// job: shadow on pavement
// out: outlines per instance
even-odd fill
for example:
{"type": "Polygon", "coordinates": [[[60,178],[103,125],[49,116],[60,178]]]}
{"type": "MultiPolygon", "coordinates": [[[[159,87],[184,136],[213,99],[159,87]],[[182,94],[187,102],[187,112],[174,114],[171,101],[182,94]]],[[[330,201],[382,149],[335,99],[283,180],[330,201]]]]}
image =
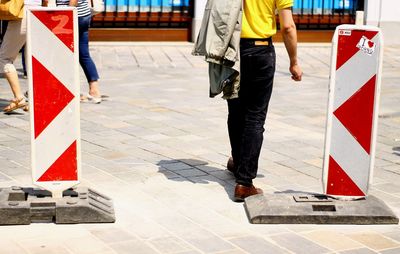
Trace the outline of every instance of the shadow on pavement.
{"type": "Polygon", "coordinates": [[[208,165],[208,163],[204,161],[191,159],[178,159],[174,160],[162,160],[157,163],[159,167],[159,172],[164,174],[167,179],[175,181],[186,181],[191,182],[197,184],[205,184],[216,183],[223,187],[227,194],[230,199],[233,200],[233,195],[235,184],[235,178],[229,171],[214,167],[208,165]]]}
{"type": "Polygon", "coordinates": [[[400,156],[400,147],[393,147],[393,149],[391,149],[395,152],[393,153],[399,156],[400,156]]]}
{"type": "Polygon", "coordinates": [[[7,106],[10,102],[10,101],[6,99],[0,98],[0,109],[2,109],[7,106]]]}

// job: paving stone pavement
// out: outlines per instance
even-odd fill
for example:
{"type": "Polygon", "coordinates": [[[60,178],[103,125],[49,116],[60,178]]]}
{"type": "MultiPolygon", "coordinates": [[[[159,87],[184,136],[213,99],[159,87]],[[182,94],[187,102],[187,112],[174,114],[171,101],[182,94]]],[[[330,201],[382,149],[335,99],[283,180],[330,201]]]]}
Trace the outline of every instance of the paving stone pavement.
{"type": "MultiPolygon", "coordinates": [[[[91,187],[112,198],[114,202],[117,221],[113,224],[88,224],[72,225],[34,224],[27,226],[0,226],[0,253],[114,254],[119,253],[151,254],[156,253],[177,254],[216,253],[221,254],[264,253],[400,253],[400,227],[396,225],[364,226],[354,225],[251,225],[248,221],[242,204],[231,201],[235,180],[224,168],[229,155],[229,144],[226,127],[227,103],[220,98],[208,99],[207,66],[202,58],[189,55],[193,46],[189,43],[97,43],[91,45],[91,51],[101,75],[101,90],[111,98],[98,105],[81,103],[81,124],[83,177],[81,185],[91,187]]],[[[304,70],[304,80],[300,83],[292,82],[287,72],[288,64],[286,53],[282,44],[277,44],[277,69],[273,95],[266,125],[265,139],[260,161],[259,176],[254,183],[268,193],[283,192],[288,190],[322,192],[321,178],[324,135],[327,101],[330,52],[330,44],[299,44],[299,58],[304,70]]],[[[374,182],[369,192],[385,201],[400,216],[400,110],[399,106],[400,56],[396,47],[387,47],[384,55],[383,78],[374,182]]],[[[21,110],[12,115],[0,114],[0,187],[31,186],[30,169],[29,116],[21,110]]],[[[0,106],[4,107],[11,94],[3,77],[0,81],[0,106]]],[[[83,94],[88,90],[81,74],[83,94]]],[[[25,90],[28,83],[23,79],[22,85],[25,90]]],[[[15,65],[20,66],[20,58],[15,65]]]]}

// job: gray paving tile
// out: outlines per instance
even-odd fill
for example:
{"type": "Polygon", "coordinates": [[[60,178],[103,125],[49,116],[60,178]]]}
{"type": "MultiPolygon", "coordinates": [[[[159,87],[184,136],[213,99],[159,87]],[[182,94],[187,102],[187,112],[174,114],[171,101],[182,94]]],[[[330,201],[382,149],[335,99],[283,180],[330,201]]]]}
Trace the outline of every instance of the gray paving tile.
{"type": "Polygon", "coordinates": [[[70,251],[64,247],[56,245],[52,246],[51,244],[48,246],[44,246],[44,245],[36,247],[33,247],[29,248],[29,252],[33,254],[59,254],[57,253],[64,254],[70,254],[70,251]]]}
{"type": "Polygon", "coordinates": [[[381,254],[395,254],[400,253],[400,248],[396,248],[392,249],[384,250],[380,251],[381,254]]]}
{"type": "Polygon", "coordinates": [[[174,170],[173,172],[177,174],[182,176],[183,177],[191,177],[204,176],[208,174],[200,170],[196,169],[183,169],[181,170],[174,170]]]}
{"type": "Polygon", "coordinates": [[[391,183],[379,184],[375,185],[374,187],[379,190],[389,193],[400,193],[400,186],[394,183],[393,183],[389,182],[391,183]]]}
{"type": "Polygon", "coordinates": [[[195,252],[190,245],[175,237],[165,237],[163,238],[155,238],[149,241],[150,244],[161,253],[169,254],[170,253],[184,253],[195,252]]]}
{"type": "Polygon", "coordinates": [[[384,234],[385,236],[397,241],[400,242],[400,229],[390,232],[384,234]]]}
{"type": "Polygon", "coordinates": [[[233,246],[226,241],[223,240],[211,235],[206,235],[202,236],[198,236],[194,237],[189,236],[184,238],[185,240],[198,249],[205,253],[212,253],[221,252],[234,249],[234,246],[233,246]]]}
{"type": "Polygon", "coordinates": [[[13,254],[17,253],[26,254],[29,252],[21,246],[16,243],[16,242],[8,240],[0,240],[1,248],[1,253],[4,254],[13,254]]]}
{"type": "Polygon", "coordinates": [[[295,253],[301,253],[305,250],[307,250],[307,253],[326,253],[330,252],[329,250],[315,243],[296,234],[290,233],[285,233],[287,234],[276,235],[271,237],[278,245],[295,253]]]}
{"type": "Polygon", "coordinates": [[[191,250],[189,251],[185,251],[177,253],[178,254],[198,254],[202,252],[196,251],[191,250]]]}
{"type": "Polygon", "coordinates": [[[169,170],[173,171],[177,171],[190,169],[193,167],[189,165],[181,162],[173,162],[171,163],[161,163],[162,167],[169,170]]]}
{"type": "Polygon", "coordinates": [[[91,236],[78,237],[74,236],[72,236],[65,238],[64,244],[69,251],[73,253],[78,253],[85,254],[94,253],[109,252],[111,249],[104,243],[100,240],[91,236]]]}
{"type": "Polygon", "coordinates": [[[373,250],[378,251],[394,248],[400,247],[400,243],[391,239],[386,237],[378,232],[373,232],[369,231],[371,232],[356,232],[348,235],[348,237],[352,238],[352,239],[361,243],[373,250]]]}
{"type": "Polygon", "coordinates": [[[231,242],[239,247],[248,253],[255,254],[269,254],[290,253],[286,250],[281,248],[275,244],[271,243],[271,242],[259,237],[253,236],[245,236],[245,237],[230,239],[231,242]]]}
{"type": "Polygon", "coordinates": [[[200,165],[194,166],[202,171],[210,173],[210,172],[219,171],[222,169],[225,169],[225,167],[221,167],[221,165],[200,165]]]}
{"type": "Polygon", "coordinates": [[[121,254],[130,254],[134,252],[136,253],[149,254],[158,254],[158,252],[147,244],[137,240],[135,241],[130,241],[112,244],[110,246],[116,253],[121,254]]]}
{"type": "Polygon", "coordinates": [[[175,216],[163,216],[157,219],[158,223],[167,228],[176,235],[199,250],[205,253],[220,252],[235,249],[229,242],[224,239],[201,227],[192,221],[184,217],[175,216]]]}
{"type": "Polygon", "coordinates": [[[114,228],[105,228],[101,229],[91,230],[91,233],[96,237],[103,241],[104,243],[109,244],[120,242],[128,241],[132,240],[136,240],[136,237],[123,230],[116,228],[112,227],[114,228]]]}
{"type": "Polygon", "coordinates": [[[355,249],[339,252],[341,254],[372,254],[379,253],[372,250],[365,248],[361,248],[359,249],[355,249]]]}

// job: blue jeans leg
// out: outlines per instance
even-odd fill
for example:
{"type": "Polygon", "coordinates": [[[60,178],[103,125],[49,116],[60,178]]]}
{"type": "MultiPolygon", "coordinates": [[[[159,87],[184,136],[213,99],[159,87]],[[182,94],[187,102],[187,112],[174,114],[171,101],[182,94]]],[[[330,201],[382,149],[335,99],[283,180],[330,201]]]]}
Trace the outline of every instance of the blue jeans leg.
{"type": "Polygon", "coordinates": [[[90,24],[91,19],[91,15],[86,16],[78,18],[79,30],[79,61],[82,68],[85,74],[86,78],[88,82],[95,81],[96,81],[100,78],[99,77],[96,66],[93,61],[91,57],[89,52],[88,37],[88,32],[90,24]]]}

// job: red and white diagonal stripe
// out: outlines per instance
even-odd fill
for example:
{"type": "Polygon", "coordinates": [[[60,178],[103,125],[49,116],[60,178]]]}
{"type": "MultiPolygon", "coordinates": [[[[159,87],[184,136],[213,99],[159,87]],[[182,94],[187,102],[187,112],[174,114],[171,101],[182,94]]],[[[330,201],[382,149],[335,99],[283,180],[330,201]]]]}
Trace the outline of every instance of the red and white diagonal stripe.
{"type": "Polygon", "coordinates": [[[60,192],[78,183],[80,171],[79,108],[79,91],[77,58],[76,13],[75,8],[60,8],[54,9],[42,8],[28,10],[28,34],[27,38],[28,46],[28,63],[31,67],[30,78],[30,88],[29,92],[30,98],[32,141],[32,174],[34,183],[53,192],[60,192]]]}
{"type": "Polygon", "coordinates": [[[328,114],[328,121],[324,163],[324,189],[326,194],[335,196],[358,197],[366,196],[370,179],[370,174],[372,170],[374,149],[373,145],[377,108],[377,102],[379,94],[379,85],[377,81],[379,75],[379,61],[382,44],[379,30],[370,28],[366,29],[348,25],[338,27],[334,37],[337,41],[333,47],[337,44],[337,55],[333,56],[331,76],[330,107],[328,114]],[[370,56],[356,47],[363,35],[375,43],[375,52],[370,56]]]}

